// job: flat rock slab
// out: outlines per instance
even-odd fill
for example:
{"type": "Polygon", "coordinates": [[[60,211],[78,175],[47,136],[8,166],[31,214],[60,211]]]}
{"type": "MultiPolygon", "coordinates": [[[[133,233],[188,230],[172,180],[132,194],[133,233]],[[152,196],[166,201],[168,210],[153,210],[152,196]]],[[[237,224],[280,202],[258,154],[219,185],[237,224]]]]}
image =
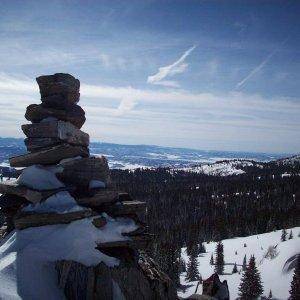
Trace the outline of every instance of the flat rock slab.
{"type": "Polygon", "coordinates": [[[73,221],[79,220],[85,218],[91,217],[97,215],[97,213],[91,210],[87,209],[85,210],[79,211],[61,214],[55,213],[22,213],[15,218],[14,221],[15,228],[20,230],[25,229],[31,227],[36,227],[48,225],[63,224],[67,224],[73,221]]]}
{"type": "Polygon", "coordinates": [[[59,138],[62,142],[66,142],[70,144],[76,145],[89,146],[89,135],[86,133],[80,130],[69,122],[59,121],[52,121],[50,122],[43,122],[35,124],[28,124],[22,125],[22,129],[25,135],[29,138],[59,138]]]}
{"type": "Polygon", "coordinates": [[[109,205],[114,204],[119,201],[119,192],[112,190],[103,189],[103,190],[98,191],[97,193],[90,197],[86,197],[78,198],[76,200],[79,205],[87,206],[89,207],[96,208],[100,207],[104,205],[109,205]]]}
{"type": "Polygon", "coordinates": [[[8,181],[2,182],[0,184],[0,193],[3,194],[15,195],[21,197],[25,198],[25,199],[34,204],[39,202],[44,199],[45,199],[58,192],[59,191],[64,190],[62,189],[51,190],[45,191],[39,191],[30,189],[24,186],[19,185],[15,180],[10,180],[12,181],[8,181]]]}
{"type": "Polygon", "coordinates": [[[93,157],[83,158],[65,162],[60,164],[63,168],[63,171],[57,174],[57,177],[63,182],[67,184],[72,184],[77,185],[84,188],[89,188],[89,184],[91,180],[103,181],[106,185],[110,179],[110,173],[108,165],[106,158],[102,156],[103,157],[93,157]]]}
{"type": "Polygon", "coordinates": [[[49,149],[26,154],[20,156],[12,157],[9,160],[11,167],[27,167],[36,164],[46,165],[55,164],[59,163],[62,159],[77,157],[77,156],[86,157],[90,154],[87,148],[79,146],[74,146],[67,144],[63,144],[49,149]]]}
{"type": "Polygon", "coordinates": [[[101,243],[97,243],[97,247],[96,248],[100,251],[108,255],[113,256],[115,256],[111,254],[117,250],[121,254],[120,250],[125,248],[140,249],[144,249],[148,246],[150,241],[149,237],[143,237],[141,236],[140,238],[135,240],[131,239],[120,241],[107,242],[101,243]]]}
{"type": "Polygon", "coordinates": [[[39,86],[42,99],[42,102],[51,107],[58,107],[57,104],[63,107],[79,102],[80,93],[79,95],[80,84],[79,80],[69,74],[57,73],[53,75],[47,75],[36,78],[37,82],[39,86]]]}
{"type": "Polygon", "coordinates": [[[146,202],[136,201],[123,201],[112,206],[105,208],[105,212],[112,215],[112,216],[116,217],[134,214],[142,213],[146,213],[146,202]]]}
{"type": "Polygon", "coordinates": [[[71,123],[78,128],[81,128],[84,123],[86,119],[84,110],[80,106],[76,105],[70,105],[64,109],[59,109],[46,107],[43,105],[31,104],[26,108],[25,118],[33,123],[37,123],[44,119],[51,117],[51,118],[55,118],[59,120],[66,121],[71,123]]]}
{"type": "Polygon", "coordinates": [[[61,140],[58,138],[25,138],[24,140],[25,146],[26,144],[27,151],[32,152],[49,149],[55,146],[62,144],[62,140],[61,140]]]}

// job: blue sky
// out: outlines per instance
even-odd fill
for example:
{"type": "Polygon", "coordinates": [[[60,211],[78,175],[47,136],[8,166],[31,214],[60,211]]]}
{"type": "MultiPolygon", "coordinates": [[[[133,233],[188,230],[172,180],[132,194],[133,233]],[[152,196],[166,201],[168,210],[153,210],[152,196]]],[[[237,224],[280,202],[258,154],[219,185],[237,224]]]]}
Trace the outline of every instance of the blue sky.
{"type": "Polygon", "coordinates": [[[39,103],[39,95],[35,79],[38,75],[59,72],[69,72],[81,80],[81,97],[80,104],[86,110],[87,121],[83,129],[90,134],[93,140],[132,144],[152,144],[203,149],[298,153],[300,148],[299,53],[300,55],[299,22],[300,2],[293,1],[84,1],[1,1],[0,6],[0,135],[22,137],[20,126],[24,121],[25,107],[31,103],[39,103]]]}

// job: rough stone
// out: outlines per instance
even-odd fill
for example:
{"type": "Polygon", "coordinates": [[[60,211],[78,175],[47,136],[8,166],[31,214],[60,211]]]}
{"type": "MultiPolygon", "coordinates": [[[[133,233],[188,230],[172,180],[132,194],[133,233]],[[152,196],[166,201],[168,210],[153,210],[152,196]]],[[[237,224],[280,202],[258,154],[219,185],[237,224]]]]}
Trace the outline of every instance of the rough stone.
{"type": "Polygon", "coordinates": [[[43,105],[31,104],[26,108],[25,118],[33,123],[37,123],[49,117],[55,118],[59,120],[66,121],[71,123],[78,128],[81,128],[84,123],[86,119],[84,110],[80,106],[76,105],[70,105],[63,109],[50,108],[43,105]]]}
{"type": "Polygon", "coordinates": [[[25,229],[31,227],[36,227],[48,225],[61,224],[67,224],[73,221],[79,220],[85,218],[91,217],[97,215],[97,213],[89,209],[67,213],[25,213],[23,212],[15,216],[14,222],[15,228],[20,230],[25,229]]]}
{"type": "Polygon", "coordinates": [[[23,140],[26,146],[27,150],[27,151],[32,152],[41,151],[39,150],[45,149],[45,150],[53,147],[62,144],[62,140],[61,140],[58,138],[27,138],[23,140]]]}
{"type": "Polygon", "coordinates": [[[60,165],[63,167],[63,171],[56,176],[64,183],[77,185],[80,187],[88,189],[89,188],[89,184],[91,180],[98,180],[104,182],[106,185],[110,179],[110,174],[108,164],[106,158],[102,156],[103,157],[91,157],[74,160],[63,163],[60,165]]]}
{"type": "Polygon", "coordinates": [[[27,167],[35,164],[48,165],[55,164],[59,163],[62,159],[71,158],[79,156],[86,157],[89,155],[88,149],[84,147],[78,146],[74,146],[67,144],[61,144],[63,145],[56,146],[48,149],[26,154],[19,156],[9,158],[10,165],[14,167],[27,167]]]}
{"type": "Polygon", "coordinates": [[[42,99],[41,99],[44,104],[50,107],[58,107],[57,103],[61,107],[65,107],[71,104],[76,104],[79,100],[80,95],[79,91],[80,85],[79,79],[74,78],[71,74],[58,73],[57,74],[51,75],[41,76],[36,79],[39,86],[42,99]]]}
{"type": "Polygon", "coordinates": [[[102,216],[98,218],[94,218],[92,222],[93,225],[98,228],[103,228],[107,223],[107,221],[105,217],[102,216]]]}
{"type": "Polygon", "coordinates": [[[75,145],[89,146],[89,135],[75,127],[75,126],[68,122],[60,121],[52,121],[50,122],[44,122],[33,124],[28,124],[22,125],[22,129],[25,135],[30,138],[57,138],[64,142],[75,145]]]}

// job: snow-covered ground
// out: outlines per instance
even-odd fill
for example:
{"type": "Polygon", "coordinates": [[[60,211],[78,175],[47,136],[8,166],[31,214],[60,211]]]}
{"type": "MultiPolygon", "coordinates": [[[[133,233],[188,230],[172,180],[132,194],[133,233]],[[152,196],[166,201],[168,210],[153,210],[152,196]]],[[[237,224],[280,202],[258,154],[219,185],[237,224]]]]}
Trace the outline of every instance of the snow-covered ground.
{"type": "Polygon", "coordinates": [[[245,173],[245,171],[241,169],[244,167],[253,166],[262,167],[262,164],[257,163],[250,160],[229,160],[225,161],[220,161],[213,163],[207,164],[203,164],[198,166],[192,167],[181,168],[181,170],[198,173],[202,173],[207,175],[218,176],[224,176],[237,175],[245,173]]]}
{"type": "MultiPolygon", "coordinates": [[[[246,253],[247,263],[251,255],[255,255],[257,267],[261,275],[264,288],[264,295],[268,296],[270,288],[274,298],[283,300],[288,299],[291,280],[292,280],[293,270],[287,271],[284,267],[288,259],[300,252],[300,237],[298,237],[300,230],[300,226],[287,230],[287,232],[293,231],[294,238],[284,242],[280,242],[281,230],[253,236],[228,239],[223,241],[224,249],[224,255],[225,263],[230,263],[230,265],[226,265],[224,271],[228,275],[220,275],[220,281],[227,280],[230,293],[230,299],[236,299],[238,296],[238,289],[243,271],[231,275],[234,263],[237,263],[239,272],[241,270],[244,256],[246,253]],[[269,246],[277,246],[278,256],[271,260],[264,257],[267,251],[269,246]],[[243,247],[245,243],[248,247],[243,247]]],[[[207,253],[201,254],[198,258],[199,265],[198,270],[204,280],[214,273],[214,266],[210,265],[211,253],[215,254],[216,242],[205,243],[207,253]]],[[[186,273],[181,273],[181,283],[189,287],[184,291],[178,292],[178,295],[185,298],[194,293],[198,282],[189,282],[185,281],[185,277],[186,273]]],[[[188,259],[185,247],[182,250],[182,257],[187,263],[188,259]]],[[[199,285],[197,293],[202,295],[202,285],[199,285]]]]}

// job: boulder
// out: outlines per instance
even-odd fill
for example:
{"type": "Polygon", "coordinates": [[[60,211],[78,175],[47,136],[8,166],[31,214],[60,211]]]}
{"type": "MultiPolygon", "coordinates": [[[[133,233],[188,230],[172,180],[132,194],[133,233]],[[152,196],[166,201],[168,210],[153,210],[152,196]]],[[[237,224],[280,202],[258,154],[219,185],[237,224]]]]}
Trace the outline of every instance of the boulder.
{"type": "Polygon", "coordinates": [[[22,129],[25,135],[30,138],[51,138],[60,139],[61,141],[69,143],[69,144],[87,146],[89,145],[89,135],[75,127],[75,126],[68,122],[60,121],[53,121],[49,122],[44,122],[33,124],[28,124],[22,125],[22,129]]]}
{"type": "Polygon", "coordinates": [[[89,156],[89,152],[87,148],[80,146],[74,146],[67,144],[62,144],[48,149],[26,154],[19,156],[9,158],[10,165],[14,167],[27,167],[35,164],[48,165],[55,164],[59,163],[62,159],[77,157],[78,156],[85,157],[89,156]]]}
{"type": "Polygon", "coordinates": [[[106,213],[113,216],[114,217],[118,217],[130,215],[139,214],[139,213],[144,214],[146,213],[146,202],[136,201],[122,201],[124,202],[117,203],[114,205],[108,206],[108,207],[104,209],[106,213]]]}
{"type": "Polygon", "coordinates": [[[80,85],[79,79],[74,78],[71,74],[58,73],[57,74],[51,75],[41,76],[36,79],[39,86],[41,95],[41,99],[44,104],[49,107],[59,107],[63,108],[71,104],[76,104],[79,100],[80,95],[79,91],[80,85]]]}
{"type": "Polygon", "coordinates": [[[26,108],[25,118],[33,123],[37,123],[49,117],[58,119],[59,120],[66,121],[71,123],[78,128],[81,128],[84,123],[86,119],[84,110],[80,106],[76,105],[70,105],[63,109],[50,108],[43,105],[31,104],[26,108]]]}
{"type": "Polygon", "coordinates": [[[76,185],[85,189],[88,189],[91,181],[94,180],[101,181],[107,184],[110,179],[110,173],[108,165],[106,158],[102,156],[103,157],[93,157],[83,158],[65,162],[60,164],[63,168],[63,171],[57,174],[57,177],[63,182],[67,184],[71,184],[76,185]]]}
{"type": "Polygon", "coordinates": [[[31,227],[36,227],[48,225],[63,224],[67,224],[73,221],[79,220],[84,218],[88,218],[97,215],[97,213],[89,209],[84,210],[66,213],[33,213],[23,212],[15,216],[14,223],[15,228],[20,230],[25,229],[31,227]]]}

